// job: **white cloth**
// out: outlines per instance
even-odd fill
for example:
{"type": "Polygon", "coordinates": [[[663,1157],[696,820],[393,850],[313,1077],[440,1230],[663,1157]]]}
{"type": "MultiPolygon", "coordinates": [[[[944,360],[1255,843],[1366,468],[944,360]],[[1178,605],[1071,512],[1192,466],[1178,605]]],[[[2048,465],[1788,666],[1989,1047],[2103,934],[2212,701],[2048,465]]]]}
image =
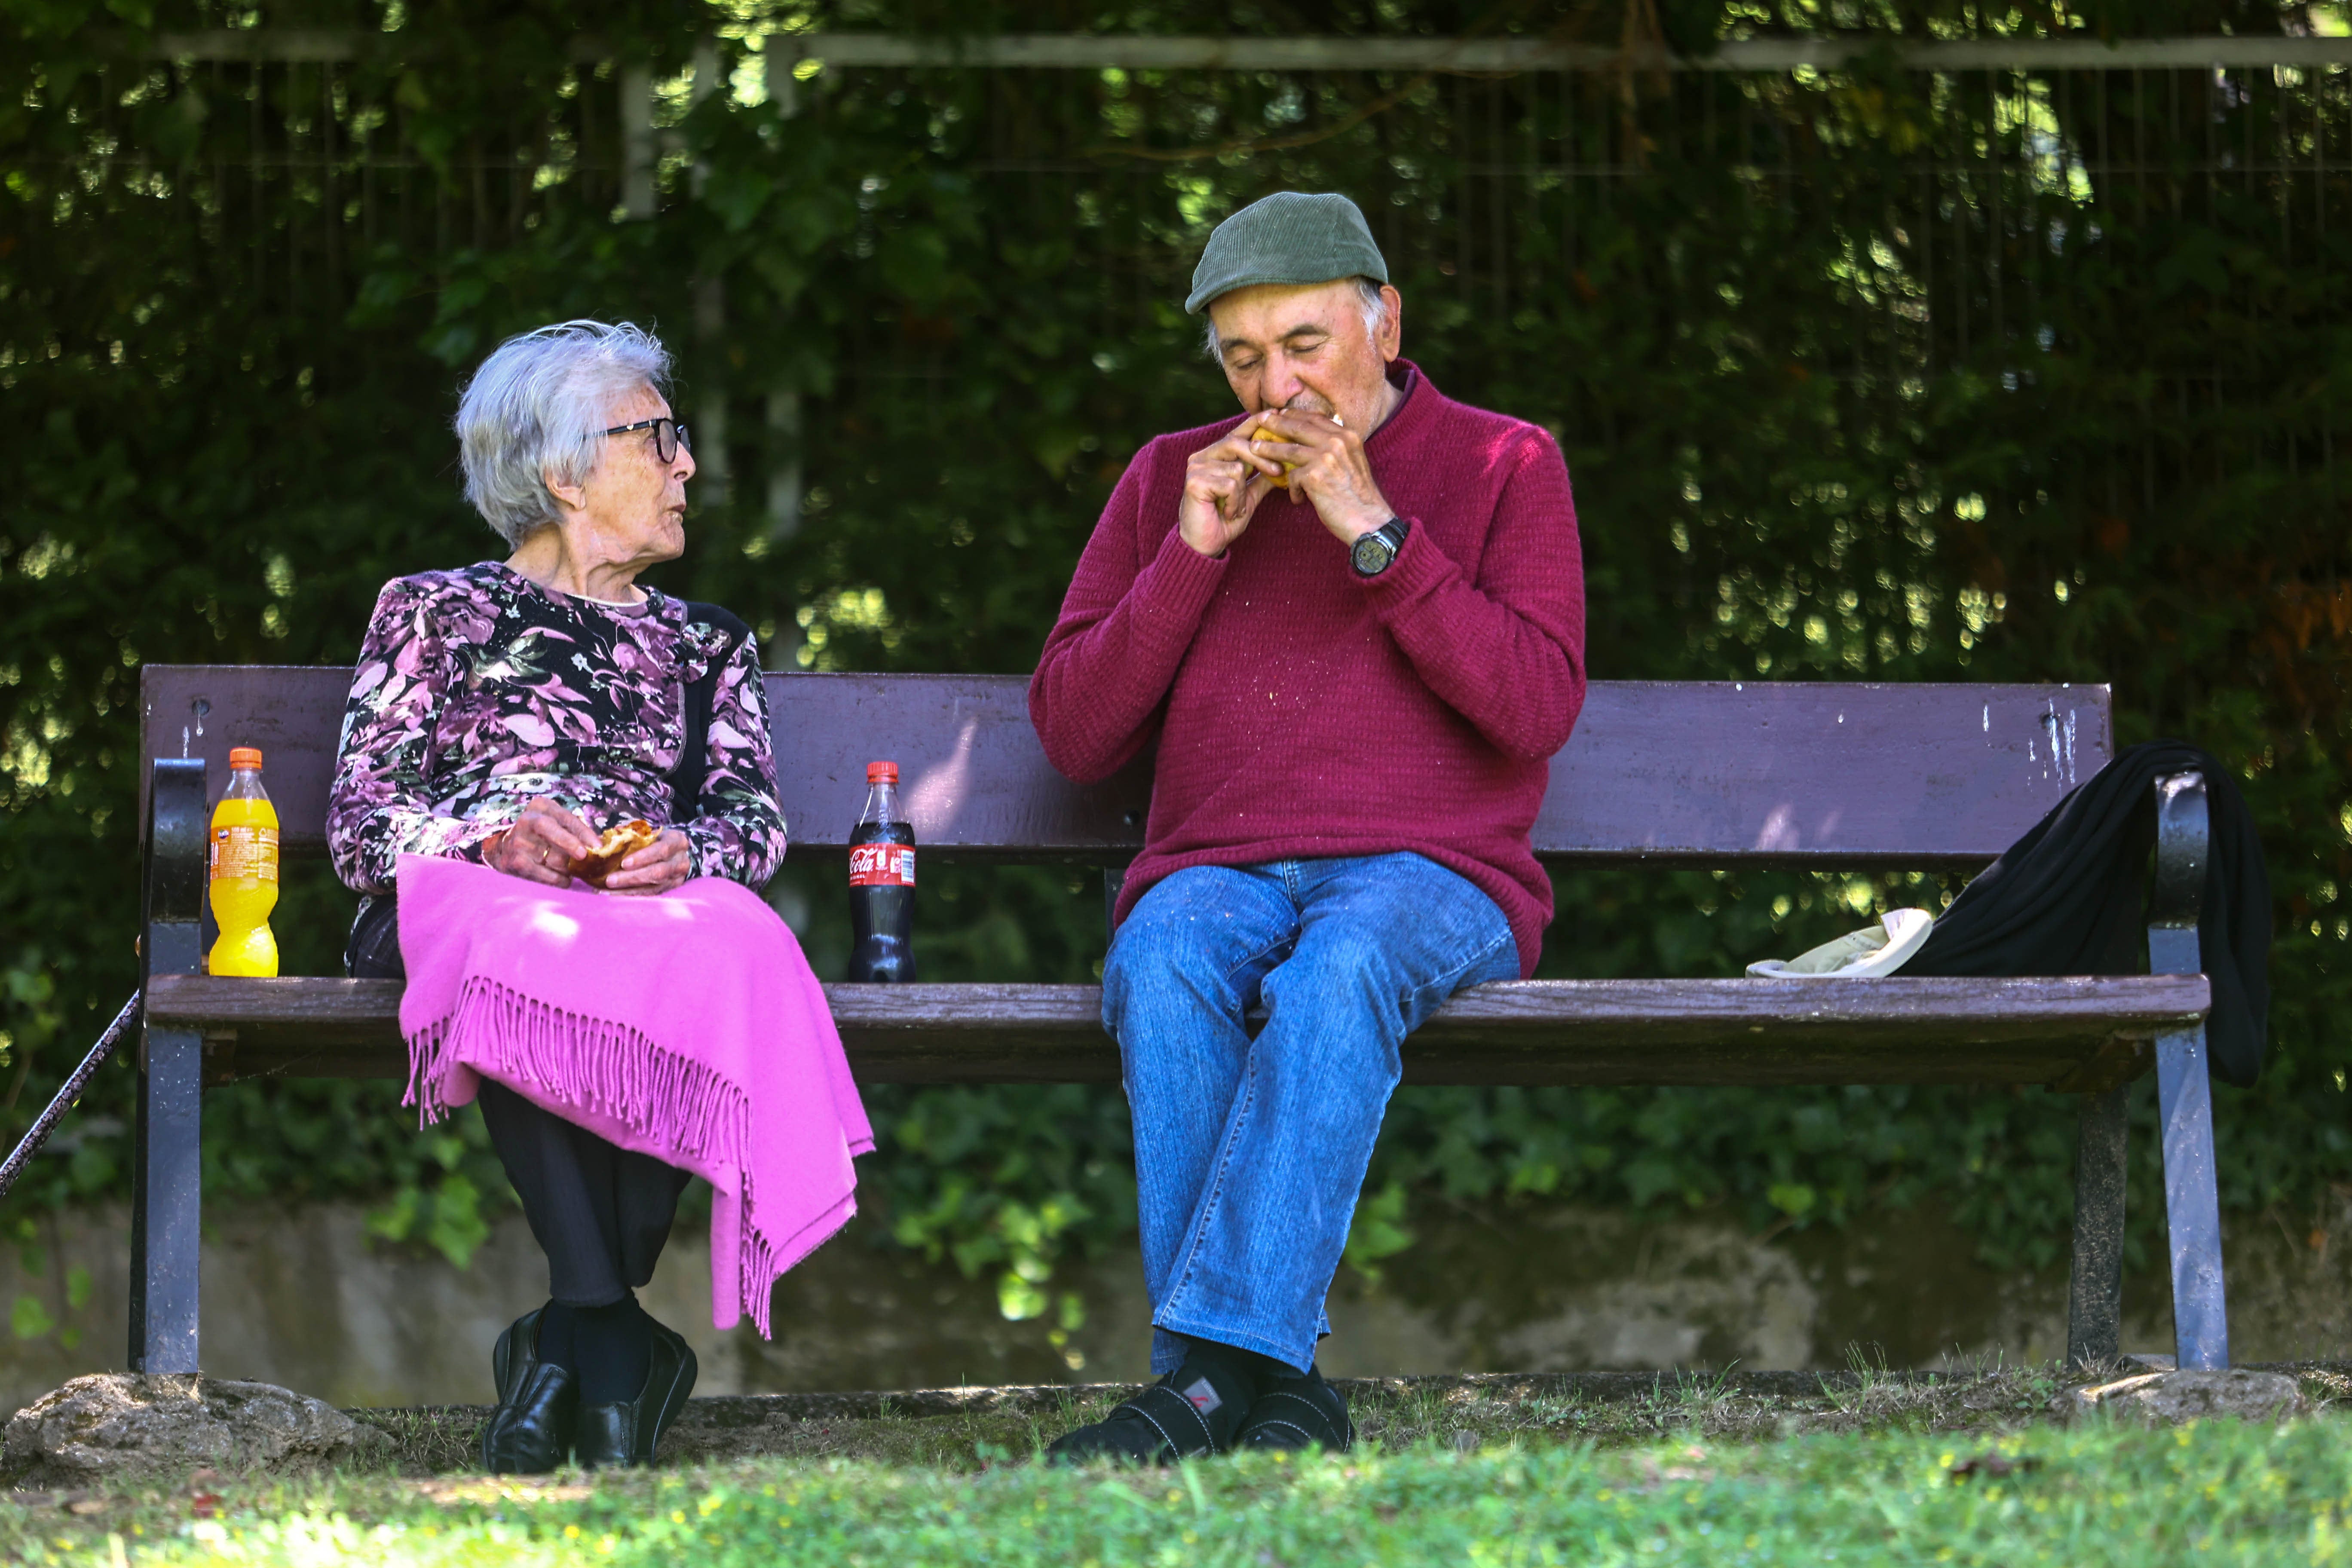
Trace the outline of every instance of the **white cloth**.
{"type": "Polygon", "coordinates": [[[1934,917],[1922,909],[1903,909],[1886,912],[1877,925],[1855,931],[1788,960],[1765,960],[1749,964],[1746,972],[1750,977],[1805,979],[1880,977],[1895,973],[1924,943],[1933,926],[1934,917]]]}

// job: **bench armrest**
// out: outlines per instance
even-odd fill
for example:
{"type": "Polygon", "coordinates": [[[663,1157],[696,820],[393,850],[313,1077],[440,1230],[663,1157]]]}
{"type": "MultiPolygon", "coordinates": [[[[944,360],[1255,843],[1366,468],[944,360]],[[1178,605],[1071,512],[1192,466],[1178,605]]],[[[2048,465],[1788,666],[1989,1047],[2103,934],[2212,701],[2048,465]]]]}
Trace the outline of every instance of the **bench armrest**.
{"type": "Polygon", "coordinates": [[[206,764],[201,759],[154,759],[142,875],[142,967],[147,974],[202,972],[201,926],[207,859],[206,764]]]}
{"type": "Polygon", "coordinates": [[[2189,772],[2158,778],[2156,782],[2157,829],[2155,876],[2149,914],[2150,972],[2157,973],[2196,973],[2202,970],[2197,929],[2200,915],[2210,854],[2210,831],[2205,782],[2200,773],[2189,772]]]}

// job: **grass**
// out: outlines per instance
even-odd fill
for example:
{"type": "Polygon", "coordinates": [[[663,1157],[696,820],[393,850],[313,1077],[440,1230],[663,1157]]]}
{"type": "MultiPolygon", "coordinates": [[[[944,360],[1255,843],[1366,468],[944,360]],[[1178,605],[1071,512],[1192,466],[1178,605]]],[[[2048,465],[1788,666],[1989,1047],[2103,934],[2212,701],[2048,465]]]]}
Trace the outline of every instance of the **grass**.
{"type": "Polygon", "coordinates": [[[2053,1369],[1980,1367],[1956,1375],[1898,1373],[1857,1362],[1853,1373],[1450,1378],[1349,1384],[1365,1444],[1347,1458],[1241,1457],[1149,1472],[1047,1470],[1030,1462],[1042,1442],[1114,1401],[1120,1390],[1014,1389],[698,1401],[674,1435],[675,1463],[654,1473],[502,1479],[464,1473],[480,1410],[365,1412],[395,1439],[396,1465],[382,1473],[237,1479],[210,1473],[85,1492],[17,1493],[0,1508],[0,1555],[26,1563],[433,1565],[558,1563],[840,1565],[1202,1563],[1250,1568],[1374,1563],[2199,1563],[2352,1560],[2352,1444],[2343,1405],[2352,1382],[2336,1365],[2296,1369],[2314,1415],[2275,1426],[2223,1421],[2153,1431],[2099,1419],[2053,1426],[2067,1388],[2053,1369]]]}
{"type": "Polygon", "coordinates": [[[1202,1563],[1295,1568],[1328,1563],[2327,1563],[2352,1557],[2352,1448],[2341,1416],[2325,1415],[2275,1426],[2223,1421],[2155,1431],[2101,1422],[1968,1436],[1914,1431],[1826,1432],[1754,1442],[1684,1434],[1630,1444],[1524,1437],[1467,1453],[1445,1438],[1339,1458],[1244,1457],[1148,1472],[1051,1470],[983,1451],[956,1468],[839,1458],[758,1458],[617,1477],[559,1476],[529,1482],[478,1477],[344,1476],[240,1485],[200,1476],[193,1484],[0,1511],[0,1550],[28,1562],[412,1565],[547,1563],[843,1565],[1202,1563]]]}

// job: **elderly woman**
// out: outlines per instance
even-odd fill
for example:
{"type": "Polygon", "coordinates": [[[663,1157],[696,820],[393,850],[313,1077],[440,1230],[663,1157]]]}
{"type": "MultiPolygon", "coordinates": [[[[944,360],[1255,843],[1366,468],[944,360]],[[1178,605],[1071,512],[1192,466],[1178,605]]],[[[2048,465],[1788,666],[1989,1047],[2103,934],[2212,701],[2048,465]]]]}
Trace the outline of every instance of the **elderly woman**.
{"type": "MultiPolygon", "coordinates": [[[[605,893],[644,900],[708,877],[759,888],[786,850],[756,647],[746,627],[725,611],[681,601],[635,582],[642,571],[683,553],[685,487],[697,467],[665,396],[669,358],[657,340],[635,327],[580,321],[537,330],[502,344],[466,387],[457,418],[467,497],[512,550],[505,560],[396,579],[383,587],[363,642],[346,715],[328,826],[333,861],[344,883],[366,896],[347,960],[355,975],[398,975],[417,958],[391,894],[406,887],[406,857],[458,858],[548,889],[573,888],[572,865],[597,847],[600,830],[635,818],[661,827],[603,881],[605,893]]],[[[646,1462],[693,1384],[696,1362],[682,1338],[645,1313],[633,1292],[649,1280],[689,1173],[557,1114],[483,1069],[478,1096],[487,1128],[549,1264],[551,1300],[501,1334],[493,1359],[500,1405],[484,1436],[485,1464],[500,1471],[646,1462]]]]}

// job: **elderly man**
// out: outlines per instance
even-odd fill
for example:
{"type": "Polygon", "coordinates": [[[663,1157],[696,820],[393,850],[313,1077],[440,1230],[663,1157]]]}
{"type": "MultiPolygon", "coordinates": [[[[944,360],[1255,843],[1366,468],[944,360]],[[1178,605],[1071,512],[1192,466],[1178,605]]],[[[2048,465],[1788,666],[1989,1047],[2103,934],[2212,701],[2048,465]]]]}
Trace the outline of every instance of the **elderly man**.
{"type": "Polygon", "coordinates": [[[1353,1436],[1344,1403],[1314,1365],[1324,1309],[1407,1036],[1458,987],[1531,973],[1551,910],[1550,888],[1528,845],[1554,753],[1569,737],[1585,694],[1581,559],[1566,465],[1545,430],[1448,399],[1401,353],[1401,299],[1359,210],[1342,195],[1280,193],[1220,225],[1199,262],[1187,311],[1209,313],[1209,343],[1245,415],[1152,440],[1133,458],[1092,535],[1030,687],[1031,715],[1055,766],[1079,782],[1105,777],[1156,740],[1155,785],[1143,852],[1127,875],[1105,976],[1104,1023],[1119,1043],[1133,1120],[1155,1386],[1053,1445],[1050,1458],[1153,1460],[1244,1447],[1347,1447],[1353,1436]]]}

